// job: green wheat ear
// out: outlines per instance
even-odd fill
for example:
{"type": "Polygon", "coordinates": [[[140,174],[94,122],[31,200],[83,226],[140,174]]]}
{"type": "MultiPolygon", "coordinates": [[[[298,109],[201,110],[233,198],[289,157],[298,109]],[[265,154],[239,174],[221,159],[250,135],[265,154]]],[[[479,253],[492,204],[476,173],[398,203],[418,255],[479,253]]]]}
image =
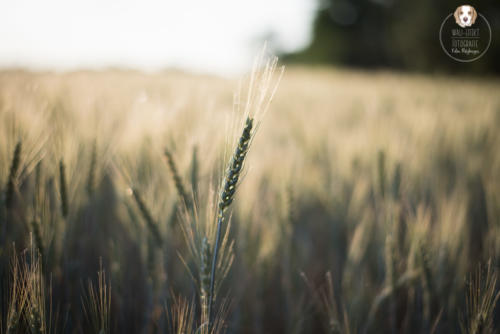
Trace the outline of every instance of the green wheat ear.
{"type": "Polygon", "coordinates": [[[245,127],[241,136],[237,147],[235,152],[233,156],[226,176],[224,185],[223,190],[220,197],[219,206],[220,214],[232,203],[236,189],[236,185],[239,179],[243,165],[244,160],[248,152],[251,136],[251,131],[253,127],[253,118],[247,118],[245,127]]]}
{"type": "Polygon", "coordinates": [[[215,285],[215,279],[221,232],[222,224],[224,221],[224,212],[233,201],[236,188],[243,166],[244,160],[248,152],[249,147],[252,134],[251,132],[253,127],[253,119],[248,116],[246,123],[234,154],[231,159],[224,182],[218,205],[219,211],[217,221],[217,228],[212,263],[211,263],[210,286],[210,291],[208,305],[209,332],[212,328],[213,324],[213,305],[215,301],[215,293],[214,289],[215,285]]]}
{"type": "Polygon", "coordinates": [[[6,192],[5,205],[7,209],[11,208],[13,204],[15,188],[15,183],[20,164],[20,160],[22,145],[21,140],[16,144],[12,160],[8,178],[8,182],[6,188],[6,192]]]}

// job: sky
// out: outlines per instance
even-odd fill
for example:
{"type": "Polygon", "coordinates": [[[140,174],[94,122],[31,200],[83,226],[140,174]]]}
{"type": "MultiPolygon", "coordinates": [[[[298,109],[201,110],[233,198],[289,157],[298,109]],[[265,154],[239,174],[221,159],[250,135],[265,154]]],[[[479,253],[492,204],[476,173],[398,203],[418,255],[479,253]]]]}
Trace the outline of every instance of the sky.
{"type": "Polygon", "coordinates": [[[308,44],[316,2],[312,0],[193,0],[189,1],[153,0],[134,1],[123,0],[4,0],[0,2],[0,68],[23,67],[36,70],[69,70],[83,68],[96,69],[110,67],[122,67],[151,71],[169,68],[176,68],[199,72],[223,74],[236,74],[248,70],[265,39],[271,36],[281,49],[288,51],[299,49],[308,44]]]}

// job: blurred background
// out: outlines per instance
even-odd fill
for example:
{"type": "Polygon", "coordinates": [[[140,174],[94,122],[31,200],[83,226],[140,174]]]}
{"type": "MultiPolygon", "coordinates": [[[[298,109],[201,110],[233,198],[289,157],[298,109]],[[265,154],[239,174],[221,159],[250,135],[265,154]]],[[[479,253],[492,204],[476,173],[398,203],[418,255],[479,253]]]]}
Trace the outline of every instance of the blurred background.
{"type": "Polygon", "coordinates": [[[51,0],[42,2],[23,0],[18,2],[1,2],[0,7],[0,65],[4,67],[16,66],[40,69],[63,69],[119,67],[149,70],[159,70],[171,67],[222,74],[240,74],[250,69],[253,58],[269,34],[278,36],[280,48],[284,51],[293,51],[305,47],[310,40],[311,26],[317,7],[317,3],[301,0],[284,0],[272,1],[258,0],[254,2],[223,0],[208,2],[200,0],[188,1],[157,1],[153,0],[139,1],[73,1],[51,0]]]}
{"type": "Polygon", "coordinates": [[[147,70],[157,70],[172,67],[195,71],[223,74],[240,74],[248,70],[253,56],[266,40],[270,48],[286,62],[309,64],[329,64],[366,68],[390,68],[403,70],[433,72],[469,72],[492,75],[499,73],[500,41],[500,4],[493,0],[470,2],[491,23],[493,39],[490,49],[481,60],[465,65],[452,61],[441,50],[438,37],[439,27],[446,16],[454,11],[459,3],[449,0],[438,2],[427,0],[417,2],[401,0],[257,0],[253,2],[222,0],[208,2],[197,0],[188,2],[172,1],[67,1],[57,0],[39,1],[22,0],[0,3],[0,67],[26,67],[36,69],[63,69],[120,67],[147,70]]]}
{"type": "Polygon", "coordinates": [[[448,0],[436,2],[431,0],[415,2],[403,0],[327,0],[320,1],[315,13],[312,34],[305,48],[287,55],[283,58],[293,62],[323,64],[333,64],[367,68],[387,68],[423,72],[437,73],[442,72],[449,73],[464,72],[489,75],[498,75],[500,66],[497,60],[500,56],[500,4],[496,1],[473,1],[466,4],[474,6],[479,13],[483,14],[491,25],[492,33],[491,47],[481,60],[465,65],[451,60],[444,53],[439,44],[439,29],[445,17],[454,11],[462,3],[448,0]]]}

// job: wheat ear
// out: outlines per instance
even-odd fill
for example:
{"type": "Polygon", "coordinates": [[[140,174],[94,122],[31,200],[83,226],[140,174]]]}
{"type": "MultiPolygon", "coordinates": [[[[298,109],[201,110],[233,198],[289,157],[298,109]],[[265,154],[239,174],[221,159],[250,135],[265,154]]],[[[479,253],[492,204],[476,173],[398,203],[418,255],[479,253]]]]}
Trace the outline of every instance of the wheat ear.
{"type": "Polygon", "coordinates": [[[137,189],[132,189],[132,194],[141,214],[146,222],[146,224],[156,242],[157,242],[158,246],[162,246],[163,240],[160,231],[157,224],[153,218],[150,212],[139,193],[137,189]]]}
{"type": "Polygon", "coordinates": [[[65,165],[63,161],[64,160],[60,160],[59,166],[60,186],[61,208],[63,217],[67,219],[68,213],[68,206],[67,187],[65,171],[65,165]]]}
{"type": "Polygon", "coordinates": [[[20,140],[16,145],[15,148],[10,169],[8,178],[8,182],[6,188],[6,192],[5,205],[7,209],[10,209],[12,206],[14,198],[15,186],[16,177],[19,169],[22,144],[20,140]]]}
{"type": "Polygon", "coordinates": [[[249,117],[246,121],[246,123],[233,156],[232,157],[224,181],[223,187],[220,196],[218,206],[217,227],[213,257],[211,265],[210,286],[210,291],[208,305],[208,310],[209,328],[212,328],[213,320],[213,306],[215,299],[214,293],[215,279],[221,233],[222,224],[224,221],[224,211],[229,207],[233,200],[237,185],[243,166],[244,160],[248,152],[251,138],[252,137],[253,119],[249,117]]]}
{"type": "Polygon", "coordinates": [[[168,166],[170,170],[179,196],[184,203],[186,207],[186,208],[191,209],[192,205],[190,200],[188,196],[181,178],[179,174],[173,157],[171,153],[167,148],[164,153],[167,161],[168,166]]]}
{"type": "Polygon", "coordinates": [[[95,177],[97,161],[97,144],[98,143],[94,142],[91,155],[91,158],[89,170],[87,182],[87,187],[86,185],[88,195],[90,196],[94,193],[95,187],[95,177]]]}

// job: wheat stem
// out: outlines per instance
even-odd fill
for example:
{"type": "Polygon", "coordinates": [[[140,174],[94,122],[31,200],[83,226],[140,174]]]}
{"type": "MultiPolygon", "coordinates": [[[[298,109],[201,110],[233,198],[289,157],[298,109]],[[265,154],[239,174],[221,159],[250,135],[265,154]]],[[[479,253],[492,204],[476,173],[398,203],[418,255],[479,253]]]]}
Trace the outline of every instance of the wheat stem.
{"type": "Polygon", "coordinates": [[[253,125],[253,118],[247,118],[246,123],[233,156],[229,165],[222,190],[220,196],[218,207],[217,228],[211,268],[210,291],[208,306],[209,332],[213,324],[213,305],[215,301],[214,289],[216,276],[216,271],[221,233],[222,224],[224,221],[224,212],[233,201],[236,188],[243,165],[246,156],[249,148],[253,125]]]}

